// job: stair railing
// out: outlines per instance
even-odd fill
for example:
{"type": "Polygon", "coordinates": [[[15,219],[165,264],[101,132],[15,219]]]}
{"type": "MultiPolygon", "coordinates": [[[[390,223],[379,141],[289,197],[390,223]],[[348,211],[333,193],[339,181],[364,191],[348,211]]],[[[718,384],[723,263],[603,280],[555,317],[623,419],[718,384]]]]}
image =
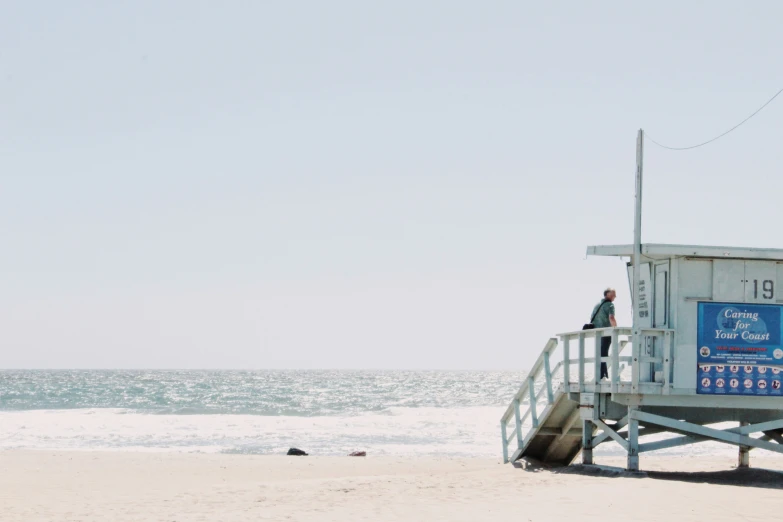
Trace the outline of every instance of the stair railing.
{"type": "MultiPolygon", "coordinates": [[[[540,420],[545,419],[563,393],[616,393],[620,392],[637,393],[670,394],[674,331],[660,328],[642,328],[642,343],[633,349],[630,356],[620,355],[631,339],[632,329],[627,327],[616,327],[564,333],[549,339],[544,348],[501,418],[501,432],[504,463],[517,460],[526,446],[539,430],[540,420]],[[608,356],[602,357],[600,351],[602,337],[611,337],[611,343],[608,356]],[[609,381],[601,381],[600,368],[601,362],[608,364],[609,381]],[[631,379],[623,379],[621,362],[631,367],[631,379]],[[655,351],[661,355],[648,355],[644,347],[652,345],[657,342],[655,351]],[[512,440],[516,442],[516,449],[509,459],[509,444],[512,440]],[[588,357],[587,339],[592,340],[593,357],[588,357]],[[656,378],[655,367],[662,367],[660,379],[656,378]],[[515,425],[509,434],[508,427],[512,417],[515,425]],[[588,375],[587,364],[592,364],[592,371],[588,375]]],[[[579,417],[567,420],[568,425],[561,428],[562,432],[568,432],[579,417]]]]}
{"type": "Polygon", "coordinates": [[[545,416],[554,403],[555,389],[553,383],[553,377],[564,365],[560,361],[553,369],[551,365],[551,355],[558,345],[558,338],[550,338],[542,352],[536,361],[501,419],[501,431],[503,446],[503,457],[504,463],[509,462],[508,447],[509,440],[516,439],[518,452],[524,447],[525,439],[523,432],[523,425],[530,415],[532,427],[529,432],[530,436],[538,426],[539,412],[539,405],[544,407],[540,415],[545,416]],[[507,435],[507,425],[513,415],[515,422],[515,426],[511,433],[507,435]],[[523,414],[521,411],[521,405],[526,402],[527,406],[523,414]],[[541,382],[538,392],[536,388],[536,382],[541,382]]]}

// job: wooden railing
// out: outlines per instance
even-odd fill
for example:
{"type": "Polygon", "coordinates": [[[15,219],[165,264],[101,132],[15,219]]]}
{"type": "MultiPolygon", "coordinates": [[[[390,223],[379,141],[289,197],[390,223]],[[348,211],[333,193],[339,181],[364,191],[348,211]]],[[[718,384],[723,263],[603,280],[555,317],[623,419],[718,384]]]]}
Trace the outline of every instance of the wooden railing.
{"type": "MultiPolygon", "coordinates": [[[[516,449],[511,460],[515,460],[539,430],[539,419],[545,419],[563,393],[633,393],[670,394],[670,384],[674,335],[674,330],[655,328],[644,328],[640,330],[640,343],[632,348],[630,356],[620,355],[627,344],[631,344],[632,328],[616,327],[563,333],[549,339],[512,401],[501,418],[501,431],[504,463],[509,461],[509,443],[516,440],[516,449]],[[611,337],[611,343],[608,356],[601,356],[601,341],[602,337],[611,337]],[[609,379],[602,382],[600,368],[602,362],[608,365],[609,379]],[[623,379],[623,362],[631,369],[630,379],[623,379]],[[645,347],[654,345],[657,355],[649,355],[645,347]],[[588,340],[592,340],[592,357],[588,357],[588,340]],[[508,434],[508,424],[513,417],[514,428],[508,434]],[[587,364],[592,364],[592,369],[588,373],[587,364]],[[655,372],[657,366],[662,368],[655,372]]],[[[559,428],[566,434],[578,420],[578,415],[565,421],[567,425],[559,428]]]]}
{"type": "MultiPolygon", "coordinates": [[[[552,380],[551,357],[552,352],[556,349],[558,342],[556,338],[551,338],[533,366],[527,377],[501,419],[501,433],[503,441],[503,453],[504,463],[509,461],[508,452],[508,441],[515,438],[517,442],[517,449],[522,448],[526,442],[521,428],[527,417],[531,416],[533,430],[538,428],[538,418],[537,405],[540,401],[545,391],[547,404],[541,413],[548,414],[547,408],[551,408],[554,404],[554,389],[552,380]],[[543,370],[545,384],[537,394],[535,390],[536,381],[543,370]],[[507,434],[507,424],[513,414],[515,421],[515,427],[510,434],[507,434]],[[527,407],[524,414],[521,413],[521,405],[527,399],[527,407]]],[[[561,362],[554,369],[556,373],[562,366],[561,362]]],[[[532,431],[528,433],[532,435],[532,431]]]]}

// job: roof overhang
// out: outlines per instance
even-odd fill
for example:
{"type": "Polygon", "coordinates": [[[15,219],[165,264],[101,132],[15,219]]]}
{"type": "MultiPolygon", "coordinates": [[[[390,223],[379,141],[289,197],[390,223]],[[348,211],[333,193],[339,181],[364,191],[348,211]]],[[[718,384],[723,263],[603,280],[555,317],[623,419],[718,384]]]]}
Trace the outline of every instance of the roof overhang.
{"type": "MultiPolygon", "coordinates": [[[[660,244],[642,244],[642,256],[652,259],[666,259],[680,257],[709,258],[747,259],[783,261],[783,249],[768,249],[733,247],[682,245],[660,244]]],[[[587,247],[587,256],[608,256],[629,257],[633,255],[633,245],[611,245],[591,246],[587,247]]]]}

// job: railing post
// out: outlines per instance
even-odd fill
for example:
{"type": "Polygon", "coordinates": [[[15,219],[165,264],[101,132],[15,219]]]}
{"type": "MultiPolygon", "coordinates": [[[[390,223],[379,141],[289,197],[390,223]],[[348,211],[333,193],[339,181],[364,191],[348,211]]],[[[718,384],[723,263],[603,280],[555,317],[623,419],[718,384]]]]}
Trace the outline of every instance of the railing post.
{"type": "Polygon", "coordinates": [[[670,386],[671,360],[672,354],[673,337],[671,332],[667,331],[664,335],[663,344],[664,342],[663,353],[663,394],[667,395],[671,393],[670,386]]]}
{"type": "MultiPolygon", "coordinates": [[[[641,362],[642,342],[636,342],[631,345],[631,391],[634,393],[639,393],[639,373],[641,362]]],[[[645,338],[640,333],[640,337],[645,338]]]]}
{"type": "Polygon", "coordinates": [[[579,354],[578,381],[579,387],[579,391],[582,392],[584,391],[585,374],[585,335],[583,331],[578,334],[579,348],[578,346],[579,354]]]}
{"type": "Polygon", "coordinates": [[[611,374],[612,388],[612,393],[617,393],[620,379],[619,350],[619,334],[616,328],[612,330],[611,337],[611,360],[612,370],[611,374]]]}
{"type": "MultiPolygon", "coordinates": [[[[642,341],[632,340],[632,393],[639,393],[640,366],[641,348],[642,341]]],[[[639,335],[643,341],[644,337],[640,333],[639,335]]],[[[636,337],[635,333],[633,337],[636,337]]]]}
{"type": "MultiPolygon", "coordinates": [[[[594,376],[594,381],[596,385],[599,385],[601,378],[601,359],[602,355],[601,354],[602,334],[596,331],[595,336],[595,353],[594,376]]],[[[597,388],[595,392],[598,392],[597,388]]]]}
{"type": "Polygon", "coordinates": [[[570,340],[568,336],[562,337],[564,351],[563,368],[564,375],[565,391],[568,392],[570,391],[569,384],[570,386],[570,340]]]}
{"type": "Polygon", "coordinates": [[[506,428],[506,422],[501,419],[501,429],[502,441],[503,463],[505,464],[509,462],[508,455],[508,444],[506,428]]]}
{"type": "Polygon", "coordinates": [[[534,382],[535,384],[534,378],[530,376],[529,381],[529,394],[530,410],[533,428],[538,428],[538,420],[536,408],[536,396],[534,382]]]}
{"type": "Polygon", "coordinates": [[[516,430],[516,434],[518,449],[521,450],[523,445],[522,428],[520,409],[520,403],[519,399],[514,399],[514,405],[516,430]]]}
{"type": "Polygon", "coordinates": [[[554,398],[552,382],[552,378],[550,366],[550,353],[545,351],[544,358],[544,363],[545,375],[547,390],[547,398],[548,404],[554,404],[554,398]]]}

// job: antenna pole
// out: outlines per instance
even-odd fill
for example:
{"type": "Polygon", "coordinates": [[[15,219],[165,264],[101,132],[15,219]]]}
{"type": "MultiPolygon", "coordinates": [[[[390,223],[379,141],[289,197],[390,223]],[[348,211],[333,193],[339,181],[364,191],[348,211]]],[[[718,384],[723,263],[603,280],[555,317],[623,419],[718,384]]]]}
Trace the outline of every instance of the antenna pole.
{"type": "MultiPolygon", "coordinates": [[[[641,347],[642,339],[639,312],[640,299],[639,299],[641,252],[642,199],[643,159],[644,131],[639,129],[637,137],[636,157],[637,161],[635,188],[635,216],[634,223],[633,276],[632,301],[633,316],[632,327],[633,334],[632,339],[634,357],[640,357],[642,352],[641,347]]],[[[633,361],[638,366],[639,361],[633,361]]]]}

